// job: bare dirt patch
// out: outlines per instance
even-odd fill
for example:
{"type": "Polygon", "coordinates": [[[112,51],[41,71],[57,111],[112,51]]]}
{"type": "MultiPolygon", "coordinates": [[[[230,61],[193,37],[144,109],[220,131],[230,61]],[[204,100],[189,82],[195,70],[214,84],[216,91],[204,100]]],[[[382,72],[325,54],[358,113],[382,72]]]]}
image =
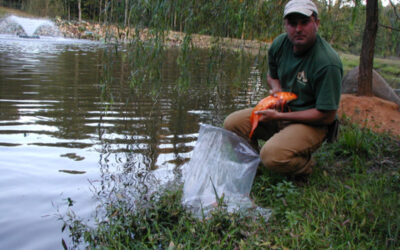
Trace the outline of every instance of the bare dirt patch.
{"type": "Polygon", "coordinates": [[[384,133],[386,132],[400,138],[400,116],[399,105],[389,101],[387,101],[377,97],[373,97],[357,96],[349,94],[342,94],[340,105],[338,112],[339,118],[344,114],[354,123],[356,123],[363,127],[367,127],[378,133],[384,133]]]}

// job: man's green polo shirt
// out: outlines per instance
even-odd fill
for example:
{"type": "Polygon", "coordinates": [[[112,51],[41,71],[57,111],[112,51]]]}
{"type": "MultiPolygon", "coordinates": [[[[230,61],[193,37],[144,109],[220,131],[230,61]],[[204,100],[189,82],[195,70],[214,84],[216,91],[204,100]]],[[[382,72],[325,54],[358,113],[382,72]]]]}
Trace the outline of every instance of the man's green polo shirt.
{"type": "Polygon", "coordinates": [[[289,106],[292,111],[297,111],[315,108],[319,110],[337,110],[339,105],[341,90],[341,84],[343,73],[342,63],[338,55],[334,50],[324,39],[317,35],[316,41],[312,48],[300,56],[296,56],[293,52],[293,46],[286,34],[282,34],[275,39],[270,48],[268,54],[269,58],[269,73],[272,78],[280,80],[282,90],[293,92],[298,95],[298,99],[291,102],[289,106]]]}

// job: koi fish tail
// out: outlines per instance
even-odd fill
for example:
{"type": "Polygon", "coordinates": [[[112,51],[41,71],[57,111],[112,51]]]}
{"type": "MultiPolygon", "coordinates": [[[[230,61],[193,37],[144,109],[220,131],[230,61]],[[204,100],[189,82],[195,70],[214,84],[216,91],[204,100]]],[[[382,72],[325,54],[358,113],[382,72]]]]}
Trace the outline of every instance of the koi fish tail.
{"type": "Polygon", "coordinates": [[[258,121],[259,119],[258,115],[255,115],[252,120],[252,128],[250,132],[249,137],[251,139],[255,130],[258,125],[258,121]]]}
{"type": "Polygon", "coordinates": [[[279,111],[283,112],[286,104],[286,100],[282,100],[284,101],[281,101],[281,108],[280,106],[281,110],[279,111]]]}

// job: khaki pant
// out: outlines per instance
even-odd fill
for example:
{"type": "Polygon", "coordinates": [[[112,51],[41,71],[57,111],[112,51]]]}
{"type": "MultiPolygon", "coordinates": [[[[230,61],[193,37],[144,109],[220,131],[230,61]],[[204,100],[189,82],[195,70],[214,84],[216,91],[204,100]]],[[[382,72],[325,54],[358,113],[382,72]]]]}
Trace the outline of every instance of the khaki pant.
{"type": "Polygon", "coordinates": [[[252,108],[237,111],[229,115],[224,122],[224,128],[231,131],[244,138],[258,150],[258,146],[257,139],[262,139],[267,141],[260,150],[260,157],[264,166],[273,171],[288,174],[308,174],[312,172],[312,168],[313,162],[312,157],[312,153],[320,147],[326,136],[327,132],[327,126],[314,126],[298,123],[269,122],[265,123],[260,122],[253,135],[252,141],[248,137],[251,130],[250,116],[252,111],[252,108]]]}

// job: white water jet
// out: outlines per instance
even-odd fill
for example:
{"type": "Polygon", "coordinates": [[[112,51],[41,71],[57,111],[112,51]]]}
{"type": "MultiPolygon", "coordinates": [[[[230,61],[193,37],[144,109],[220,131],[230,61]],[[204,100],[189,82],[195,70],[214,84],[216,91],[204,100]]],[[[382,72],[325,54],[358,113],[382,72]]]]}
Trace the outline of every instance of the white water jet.
{"type": "Polygon", "coordinates": [[[37,35],[56,36],[60,36],[60,32],[54,23],[48,19],[28,18],[11,15],[2,21],[0,28],[0,33],[12,33],[16,34],[21,35],[21,34],[20,29],[15,27],[16,23],[26,33],[22,35],[31,36],[37,35]]]}

